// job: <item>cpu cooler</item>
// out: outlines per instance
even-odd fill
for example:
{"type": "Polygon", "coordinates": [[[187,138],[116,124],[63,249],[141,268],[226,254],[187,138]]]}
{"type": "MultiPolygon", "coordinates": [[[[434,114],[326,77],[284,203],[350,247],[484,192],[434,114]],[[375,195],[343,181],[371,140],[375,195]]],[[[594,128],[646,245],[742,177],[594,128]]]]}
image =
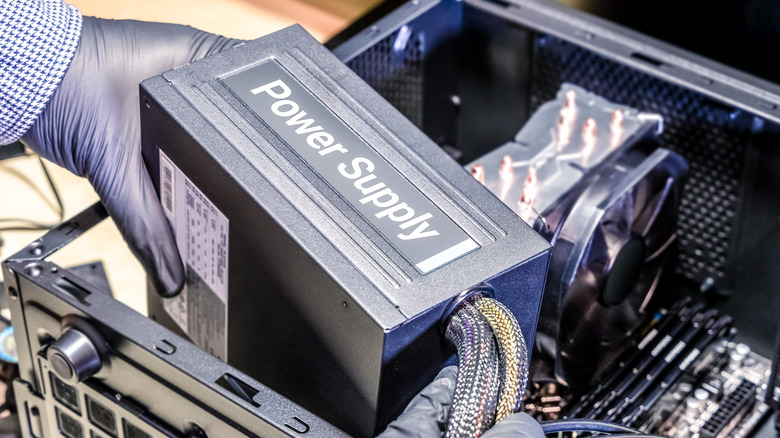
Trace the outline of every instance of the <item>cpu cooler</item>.
{"type": "Polygon", "coordinates": [[[467,169],[554,246],[539,321],[539,337],[543,350],[555,358],[555,376],[573,389],[587,385],[594,374],[623,346],[659,302],[659,288],[676,239],[676,210],[687,165],[683,157],[664,149],[658,149],[658,136],[663,130],[663,119],[658,115],[611,102],[576,85],[565,83],[559,90],[556,99],[542,104],[511,141],[470,163],[467,169]]]}
{"type": "Polygon", "coordinates": [[[631,151],[613,165],[606,165],[588,182],[564,213],[544,215],[537,221],[537,227],[554,246],[545,297],[545,306],[555,306],[544,313],[557,315],[555,375],[574,389],[587,385],[596,371],[608,361],[611,353],[619,349],[654,312],[663,295],[660,287],[676,238],[676,210],[687,165],[683,158],[671,151],[658,149],[648,157],[631,151]]]}

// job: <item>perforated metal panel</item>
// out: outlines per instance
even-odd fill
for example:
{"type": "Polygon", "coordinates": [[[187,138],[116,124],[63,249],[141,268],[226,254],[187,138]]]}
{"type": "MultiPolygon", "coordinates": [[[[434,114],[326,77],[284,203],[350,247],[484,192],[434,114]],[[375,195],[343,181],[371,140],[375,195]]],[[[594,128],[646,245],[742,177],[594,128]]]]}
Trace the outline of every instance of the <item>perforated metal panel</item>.
{"type": "Polygon", "coordinates": [[[346,64],[407,118],[418,126],[422,126],[424,34],[404,25],[403,27],[379,42],[346,64]]]}
{"type": "Polygon", "coordinates": [[[681,154],[688,160],[690,167],[688,182],[683,193],[678,219],[680,251],[677,272],[694,281],[728,286],[726,267],[735,235],[739,198],[748,148],[751,140],[748,126],[743,120],[746,116],[710,101],[701,95],[624,66],[557,38],[546,36],[539,36],[535,39],[531,94],[532,109],[553,98],[563,81],[574,83],[616,102],[662,114],[665,119],[665,130],[661,138],[662,145],[681,154]]]}
{"type": "MultiPolygon", "coordinates": [[[[605,58],[585,49],[548,35],[537,35],[534,40],[529,100],[531,113],[543,103],[552,99],[562,83],[569,82],[581,86],[612,101],[664,115],[665,131],[661,138],[662,146],[683,155],[689,161],[690,171],[679,209],[679,257],[676,271],[694,282],[725,288],[730,288],[727,268],[736,231],[745,164],[751,141],[750,124],[752,117],[712,101],[698,93],[672,84],[605,58]]],[[[424,65],[423,36],[414,30],[402,54],[393,48],[402,31],[397,31],[352,60],[348,65],[414,123],[422,128],[422,109],[424,97],[423,69],[424,65]]]]}

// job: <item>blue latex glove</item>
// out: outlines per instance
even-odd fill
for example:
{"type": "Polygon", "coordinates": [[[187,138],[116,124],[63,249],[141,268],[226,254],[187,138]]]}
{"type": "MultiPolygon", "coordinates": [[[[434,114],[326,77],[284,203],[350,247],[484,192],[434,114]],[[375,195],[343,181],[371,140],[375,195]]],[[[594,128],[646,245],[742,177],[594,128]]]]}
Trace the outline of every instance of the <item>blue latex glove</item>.
{"type": "Polygon", "coordinates": [[[240,42],[200,31],[187,26],[133,21],[116,21],[84,17],[80,45],[66,74],[42,113],[31,128],[21,139],[24,143],[42,156],[89,180],[97,192],[133,252],[149,274],[158,292],[164,296],[174,296],[184,283],[184,272],[175,242],[142,159],[140,137],[139,83],[145,79],[235,45],[240,42]]]}
{"type": "MultiPolygon", "coordinates": [[[[442,437],[445,429],[456,383],[457,371],[457,366],[451,366],[443,369],[432,382],[413,399],[402,414],[394,421],[388,427],[378,438],[423,438],[442,437]]],[[[480,436],[484,438],[544,438],[544,434],[538,422],[525,413],[515,413],[505,418],[480,436]]]]}

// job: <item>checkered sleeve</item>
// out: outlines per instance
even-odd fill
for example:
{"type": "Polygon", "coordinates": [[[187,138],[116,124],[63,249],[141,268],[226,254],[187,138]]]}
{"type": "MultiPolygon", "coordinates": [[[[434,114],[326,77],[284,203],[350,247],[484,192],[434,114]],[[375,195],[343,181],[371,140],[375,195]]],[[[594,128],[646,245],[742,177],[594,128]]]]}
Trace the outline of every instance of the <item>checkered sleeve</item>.
{"type": "Polygon", "coordinates": [[[81,14],[77,9],[58,0],[0,0],[0,144],[10,143],[20,138],[32,125],[51,97],[70,64],[79,42],[81,27],[81,14]]]}

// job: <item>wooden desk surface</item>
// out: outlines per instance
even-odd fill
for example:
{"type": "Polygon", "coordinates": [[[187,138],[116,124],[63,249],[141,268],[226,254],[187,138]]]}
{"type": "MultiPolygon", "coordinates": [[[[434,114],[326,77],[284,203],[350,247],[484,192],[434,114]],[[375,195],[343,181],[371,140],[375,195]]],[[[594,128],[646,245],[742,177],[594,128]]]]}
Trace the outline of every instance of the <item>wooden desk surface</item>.
{"type": "MultiPolygon", "coordinates": [[[[378,0],[297,0],[292,1],[256,0],[146,0],[120,1],[90,0],[71,0],[67,1],[80,8],[83,14],[107,18],[168,22],[186,24],[204,30],[234,38],[253,39],[296,23],[300,24],[321,41],[327,40],[378,2],[378,0]]],[[[117,298],[141,313],[146,313],[146,292],[145,273],[125,244],[113,223],[109,219],[50,259],[64,267],[100,260],[104,262],[112,288],[117,298]]],[[[36,155],[0,161],[0,189],[3,197],[0,203],[0,218],[18,217],[43,222],[57,221],[54,201],[36,155]]],[[[96,201],[98,197],[86,181],[48,162],[48,168],[62,196],[65,208],[65,217],[71,217],[96,201]]],[[[9,257],[43,233],[27,231],[0,231],[4,244],[0,249],[0,260],[9,257]]]]}
{"type": "Polygon", "coordinates": [[[198,0],[143,0],[121,1],[89,0],[68,0],[67,2],[79,7],[83,14],[107,18],[116,18],[168,22],[190,25],[203,30],[234,38],[253,39],[296,23],[300,24],[321,41],[325,41],[379,2],[379,0],[198,0]]]}

